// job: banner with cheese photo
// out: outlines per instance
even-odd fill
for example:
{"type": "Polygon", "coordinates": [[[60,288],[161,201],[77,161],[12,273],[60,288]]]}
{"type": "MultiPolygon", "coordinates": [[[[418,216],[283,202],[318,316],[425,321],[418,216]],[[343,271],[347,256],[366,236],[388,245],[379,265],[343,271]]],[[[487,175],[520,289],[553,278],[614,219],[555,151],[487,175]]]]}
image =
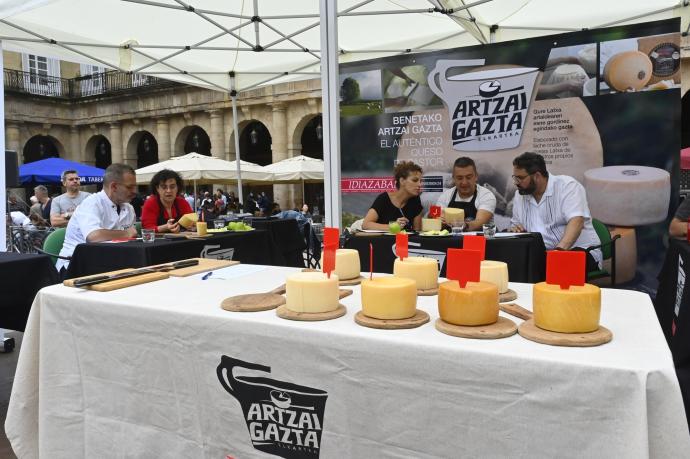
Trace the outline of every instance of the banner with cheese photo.
{"type": "Polygon", "coordinates": [[[585,187],[592,216],[608,226],[611,235],[621,234],[616,262],[618,283],[653,292],[664,251],[662,242],[678,198],[678,163],[680,144],[680,20],[669,20],[560,34],[515,41],[398,56],[340,65],[342,211],[345,226],[364,216],[378,194],[396,189],[391,170],[399,161],[413,161],[423,168],[421,201],[427,213],[445,188],[452,188],[452,166],[457,157],[468,156],[477,164],[478,184],[490,190],[496,198],[495,224],[499,231],[508,228],[516,187],[511,177],[513,159],[527,150],[544,156],[549,174],[572,176],[585,187]]]}

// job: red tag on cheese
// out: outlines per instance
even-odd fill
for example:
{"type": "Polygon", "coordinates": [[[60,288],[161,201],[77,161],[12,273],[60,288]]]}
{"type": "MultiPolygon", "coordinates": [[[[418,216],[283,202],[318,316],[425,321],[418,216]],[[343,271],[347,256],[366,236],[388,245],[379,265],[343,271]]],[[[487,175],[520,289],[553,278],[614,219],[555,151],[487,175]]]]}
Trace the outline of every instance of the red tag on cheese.
{"type": "Polygon", "coordinates": [[[335,252],[339,245],[339,229],[337,228],[328,227],[324,229],[324,237],[323,241],[324,245],[324,257],[322,267],[323,272],[327,274],[329,278],[331,273],[335,268],[335,252]]]}
{"type": "Polygon", "coordinates": [[[547,251],[546,264],[546,283],[549,284],[559,285],[563,289],[567,289],[572,285],[582,286],[585,282],[586,264],[586,253],[583,251],[568,251],[554,250],[552,251],[547,251]]]}
{"type": "Polygon", "coordinates": [[[396,240],[395,244],[396,246],[396,255],[403,261],[408,255],[408,235],[403,233],[396,233],[396,240]]]}
{"type": "Polygon", "coordinates": [[[330,247],[334,247],[337,249],[339,245],[339,229],[331,227],[325,227],[323,233],[323,240],[324,248],[330,247]]]}
{"type": "Polygon", "coordinates": [[[480,252],[480,261],[484,261],[485,257],[486,238],[482,235],[464,235],[462,239],[463,243],[463,249],[472,250],[476,250],[480,252]]]}
{"type": "Polygon", "coordinates": [[[324,247],[322,267],[323,272],[327,274],[328,278],[330,278],[330,274],[335,268],[335,248],[328,248],[324,247]]]}
{"type": "Polygon", "coordinates": [[[448,249],[447,253],[446,274],[446,278],[450,280],[457,280],[461,288],[465,288],[467,282],[479,282],[480,278],[480,272],[481,254],[478,250],[458,249],[448,249]]]}
{"type": "Polygon", "coordinates": [[[441,206],[432,205],[431,207],[430,205],[429,216],[431,218],[437,218],[441,217],[441,213],[442,209],[441,206]]]}

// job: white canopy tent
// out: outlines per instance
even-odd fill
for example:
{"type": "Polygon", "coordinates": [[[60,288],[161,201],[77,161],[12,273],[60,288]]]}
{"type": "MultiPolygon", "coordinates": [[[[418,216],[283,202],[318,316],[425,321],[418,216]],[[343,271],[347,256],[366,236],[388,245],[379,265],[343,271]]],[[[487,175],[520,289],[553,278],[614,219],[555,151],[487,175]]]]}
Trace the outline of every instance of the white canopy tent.
{"type": "Polygon", "coordinates": [[[324,181],[324,161],[322,160],[302,155],[292,157],[264,167],[264,170],[272,174],[274,183],[302,183],[302,196],[304,200],[304,183],[316,183],[324,181]]]}
{"type": "MultiPolygon", "coordinates": [[[[415,52],[428,51],[570,31],[683,16],[683,29],[688,26],[688,0],[581,0],[577,2],[562,0],[327,0],[271,0],[232,2],[225,0],[199,0],[191,3],[181,0],[101,0],[88,2],[79,0],[6,0],[0,4],[0,39],[6,49],[51,56],[70,61],[97,63],[119,70],[146,74],[231,93],[233,102],[233,124],[237,132],[236,93],[262,85],[321,76],[324,132],[326,222],[334,226],[340,225],[340,163],[338,121],[337,63],[415,52]]],[[[238,138],[235,134],[235,149],[239,152],[238,138]]]]}

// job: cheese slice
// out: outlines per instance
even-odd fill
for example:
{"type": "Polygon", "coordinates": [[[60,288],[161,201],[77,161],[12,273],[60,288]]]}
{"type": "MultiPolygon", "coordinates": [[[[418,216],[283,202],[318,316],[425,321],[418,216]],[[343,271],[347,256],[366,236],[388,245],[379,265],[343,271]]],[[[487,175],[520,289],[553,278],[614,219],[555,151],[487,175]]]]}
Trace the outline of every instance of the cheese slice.
{"type": "Polygon", "coordinates": [[[325,273],[321,272],[301,272],[290,275],[286,280],[286,307],[292,311],[306,313],[317,313],[333,311],[338,307],[339,299],[338,276],[332,273],[329,279],[325,273]]]}
{"type": "MultiPolygon", "coordinates": [[[[358,278],[360,275],[360,263],[359,252],[354,249],[337,249],[336,254],[335,273],[340,280],[348,280],[358,278]]],[[[321,260],[323,260],[323,250],[321,253],[321,260]]]]}
{"type": "Polygon", "coordinates": [[[182,215],[179,220],[180,225],[186,228],[191,227],[193,222],[194,223],[198,221],[198,217],[196,213],[189,213],[182,215]]]}
{"type": "Polygon", "coordinates": [[[443,208],[443,214],[444,218],[447,224],[452,225],[453,222],[464,222],[465,214],[463,209],[453,208],[443,208]]]}
{"type": "Polygon", "coordinates": [[[433,218],[423,218],[422,221],[422,231],[435,231],[433,230],[440,231],[442,228],[442,223],[441,219],[433,218]]]}
{"type": "Polygon", "coordinates": [[[393,272],[394,276],[397,277],[413,279],[416,283],[418,289],[423,290],[437,288],[438,284],[438,263],[434,258],[418,257],[408,257],[403,260],[397,258],[394,263],[393,272]]]}
{"type": "Polygon", "coordinates": [[[480,267],[480,281],[490,282],[496,284],[500,293],[505,293],[508,289],[508,265],[504,262],[488,260],[482,260],[480,267]]]}
{"type": "Polygon", "coordinates": [[[405,319],[414,316],[416,312],[417,292],[417,288],[414,280],[406,278],[390,277],[380,277],[376,278],[363,280],[361,285],[362,305],[362,313],[369,317],[386,320],[405,319]]]}
{"type": "Polygon", "coordinates": [[[541,282],[533,285],[533,311],[535,324],[540,328],[551,331],[566,333],[585,333],[597,330],[599,326],[601,303],[601,292],[599,287],[589,284],[585,284],[581,286],[571,286],[567,289],[562,289],[557,285],[541,282]]]}
{"type": "Polygon", "coordinates": [[[499,304],[499,297],[498,288],[495,284],[487,282],[468,282],[465,288],[460,288],[458,281],[448,281],[440,284],[439,288],[438,303],[439,314],[442,320],[451,324],[467,326],[475,326],[491,324],[498,320],[499,304]]]}

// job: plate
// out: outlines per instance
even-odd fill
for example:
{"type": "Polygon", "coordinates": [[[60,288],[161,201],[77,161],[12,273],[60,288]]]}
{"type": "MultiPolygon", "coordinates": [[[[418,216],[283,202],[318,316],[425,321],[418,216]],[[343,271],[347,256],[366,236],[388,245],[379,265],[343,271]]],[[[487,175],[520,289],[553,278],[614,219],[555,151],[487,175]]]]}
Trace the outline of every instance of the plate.
{"type": "Polygon", "coordinates": [[[422,237],[448,237],[452,236],[452,233],[444,234],[427,234],[420,232],[418,235],[422,237]]]}
{"type": "MultiPolygon", "coordinates": [[[[226,230],[229,232],[246,232],[253,231],[256,229],[254,228],[249,228],[251,229],[237,230],[226,230]]],[[[209,232],[211,232],[210,229],[209,232]]]]}
{"type": "Polygon", "coordinates": [[[212,228],[214,229],[207,229],[207,232],[210,233],[215,233],[226,232],[229,230],[226,228],[222,228],[218,229],[212,228]]]}

